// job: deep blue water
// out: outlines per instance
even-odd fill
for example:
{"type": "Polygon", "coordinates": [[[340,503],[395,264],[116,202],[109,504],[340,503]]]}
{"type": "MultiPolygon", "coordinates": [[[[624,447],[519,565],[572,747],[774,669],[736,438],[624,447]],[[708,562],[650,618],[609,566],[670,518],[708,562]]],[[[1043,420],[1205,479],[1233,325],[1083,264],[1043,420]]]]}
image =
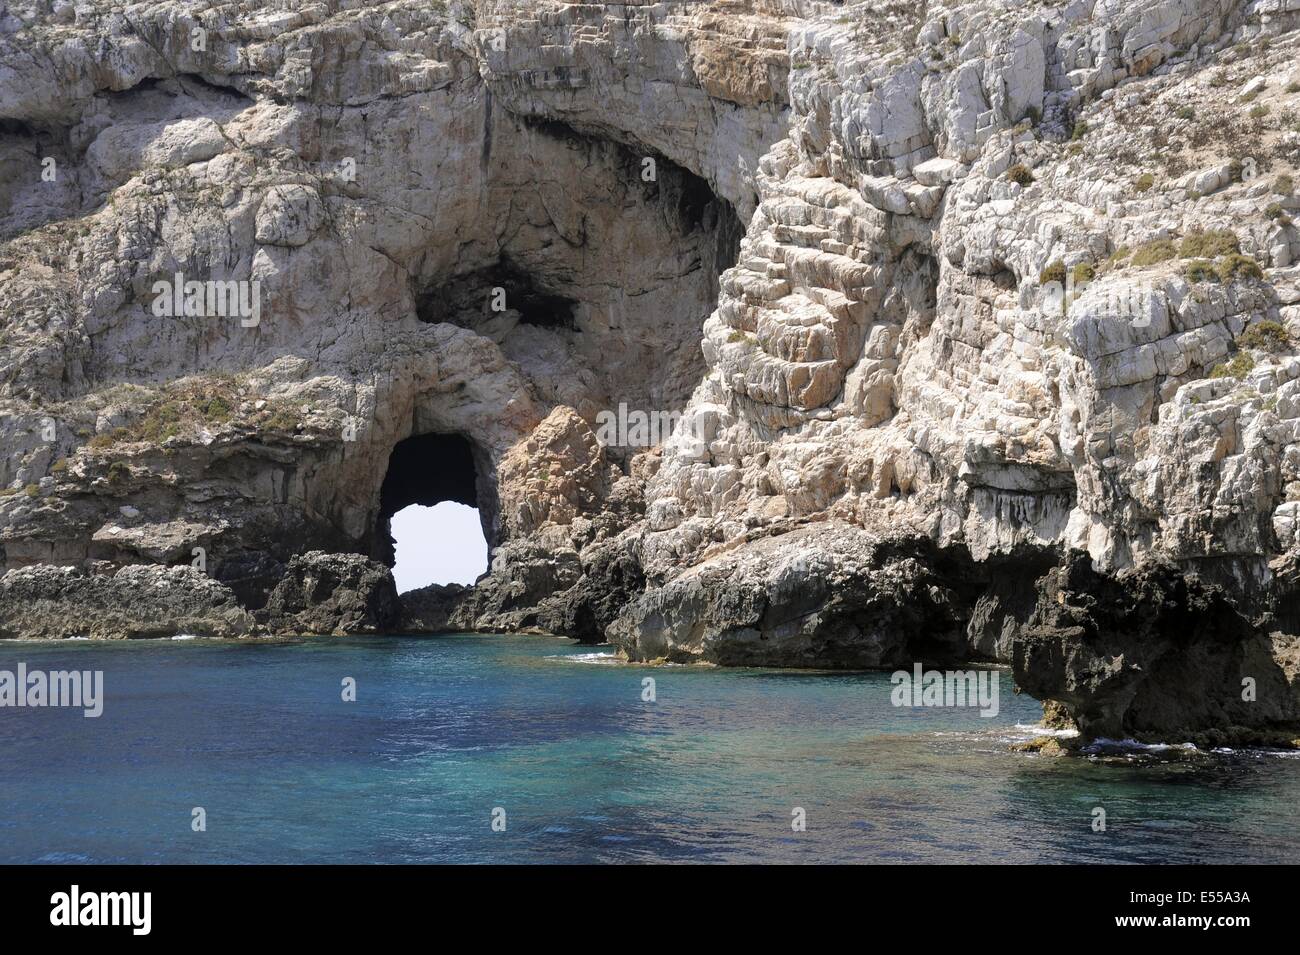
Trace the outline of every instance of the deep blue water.
{"type": "Polygon", "coordinates": [[[104,716],[86,720],[80,710],[0,708],[0,862],[578,862],[595,861],[980,862],[1299,862],[1300,760],[1259,752],[1162,763],[1048,759],[1008,751],[1042,713],[1034,700],[1011,694],[1009,674],[1002,674],[1001,713],[987,720],[972,709],[903,709],[891,705],[889,675],[626,666],[559,639],[512,636],[317,639],[281,643],[176,641],[0,645],[0,669],[100,669],[105,681],[104,716]],[[358,701],[342,702],[341,680],[357,680],[358,701]],[[207,831],[191,831],[191,809],[206,809],[207,831]],[[1107,832],[1092,832],[1092,809],[1107,810],[1107,832]],[[791,831],[792,808],[806,810],[807,832],[791,831]],[[657,702],[642,702],[642,678],[655,678],[657,702]],[[506,831],[491,831],[495,807],[506,810],[506,831]]]}

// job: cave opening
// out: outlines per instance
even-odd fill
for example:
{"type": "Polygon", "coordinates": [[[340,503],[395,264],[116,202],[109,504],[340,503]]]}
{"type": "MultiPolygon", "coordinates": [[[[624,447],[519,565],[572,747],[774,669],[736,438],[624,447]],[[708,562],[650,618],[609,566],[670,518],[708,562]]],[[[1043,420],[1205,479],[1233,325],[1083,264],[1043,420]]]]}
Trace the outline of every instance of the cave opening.
{"type": "Polygon", "coordinates": [[[481,320],[492,318],[501,307],[518,315],[518,323],[548,329],[574,331],[577,326],[577,301],[548,287],[535,276],[504,255],[489,267],[453,279],[428,291],[417,299],[417,318],[424,323],[452,323],[471,327],[481,320]]]}
{"type": "Polygon", "coordinates": [[[480,453],[474,444],[461,434],[431,433],[408,437],[393,448],[381,490],[370,556],[394,568],[402,560],[399,590],[425,584],[473,581],[486,566],[487,550],[492,538],[490,492],[480,483],[480,453]],[[430,579],[414,582],[419,578],[441,575],[447,579],[430,579]],[[478,521],[477,535],[473,533],[473,521],[478,521]]]}

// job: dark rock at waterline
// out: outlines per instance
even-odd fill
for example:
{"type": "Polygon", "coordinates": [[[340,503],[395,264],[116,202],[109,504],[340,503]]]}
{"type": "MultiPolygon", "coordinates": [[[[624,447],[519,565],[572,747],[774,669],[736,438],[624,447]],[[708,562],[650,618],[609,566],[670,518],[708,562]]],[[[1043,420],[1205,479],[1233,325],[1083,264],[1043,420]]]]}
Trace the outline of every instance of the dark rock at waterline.
{"type": "Polygon", "coordinates": [[[1013,640],[1013,669],[1017,685],[1037,698],[1060,702],[1084,736],[1160,741],[1243,742],[1275,743],[1294,739],[1300,726],[1300,640],[1258,628],[1221,589],[1171,566],[1154,566],[1112,575],[1095,572],[1086,554],[1073,552],[1040,580],[1038,606],[1033,619],[1013,640]]]}
{"type": "Polygon", "coordinates": [[[324,634],[391,633],[400,620],[401,607],[391,572],[387,567],[357,554],[333,554],[320,551],[313,551],[292,558],[282,579],[272,592],[262,613],[270,629],[278,633],[324,634]]]}
{"type": "Polygon", "coordinates": [[[557,594],[570,590],[582,578],[582,565],[577,552],[570,547],[558,547],[552,552],[535,542],[507,542],[494,553],[491,571],[471,587],[457,593],[434,586],[406,593],[401,600],[411,608],[406,615],[408,631],[413,632],[460,631],[477,632],[503,632],[550,631],[543,621],[543,605],[557,594]],[[445,616],[445,623],[436,627],[438,620],[445,616]]]}
{"type": "Polygon", "coordinates": [[[252,552],[237,555],[217,563],[214,574],[215,578],[230,588],[243,606],[254,611],[263,608],[271,592],[285,575],[286,565],[269,554],[262,552],[252,552]]]}
{"type": "Polygon", "coordinates": [[[184,634],[207,637],[235,637],[258,633],[261,629],[229,588],[190,566],[133,565],[122,567],[112,574],[93,574],[69,567],[42,565],[13,570],[0,577],[0,638],[43,639],[86,637],[93,639],[161,638],[184,634]]]}
{"type": "Polygon", "coordinates": [[[402,633],[415,634],[453,632],[461,628],[455,622],[457,609],[471,589],[459,584],[440,585],[435,584],[409,591],[400,596],[401,611],[398,628],[402,633]]]}
{"type": "Polygon", "coordinates": [[[606,629],[628,602],[644,591],[645,578],[638,559],[626,542],[618,541],[587,546],[581,553],[563,546],[549,553],[533,544],[505,544],[494,555],[492,571],[471,587],[433,585],[403,594],[401,630],[412,633],[453,632],[540,632],[569,637],[585,643],[604,643],[606,629]]]}
{"type": "Polygon", "coordinates": [[[675,662],[707,662],[728,666],[769,666],[823,668],[867,668],[927,662],[955,662],[967,659],[966,620],[974,594],[960,574],[942,573],[927,541],[886,540],[846,525],[818,524],[748,543],[645,593],[628,605],[607,631],[610,639],[632,660],[664,659],[675,662]]]}
{"type": "Polygon", "coordinates": [[[607,630],[623,609],[645,590],[645,576],[638,557],[620,541],[590,546],[583,551],[581,557],[583,575],[573,586],[543,602],[539,615],[539,623],[550,632],[571,637],[587,644],[605,643],[607,630]]]}

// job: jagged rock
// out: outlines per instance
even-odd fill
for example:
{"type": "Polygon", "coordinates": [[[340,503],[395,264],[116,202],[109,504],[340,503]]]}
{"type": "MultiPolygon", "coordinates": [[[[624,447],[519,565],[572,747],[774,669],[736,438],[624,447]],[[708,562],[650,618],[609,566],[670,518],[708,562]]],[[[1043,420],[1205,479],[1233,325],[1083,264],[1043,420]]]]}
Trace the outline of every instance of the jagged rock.
{"type": "Polygon", "coordinates": [[[267,192],[257,212],[256,219],[255,237],[258,242],[271,245],[300,246],[306,244],[320,225],[323,217],[323,208],[320,197],[315,189],[304,185],[273,186],[267,192]]]}
{"type": "Polygon", "coordinates": [[[1040,601],[1033,619],[1013,641],[1013,667],[1016,684],[1036,697],[1057,701],[1085,737],[1210,743],[1291,741],[1300,735],[1300,642],[1295,637],[1261,631],[1219,588],[1167,566],[1122,572],[1114,576],[1097,573],[1084,553],[1075,552],[1040,581],[1040,601]]]}
{"type": "Polygon", "coordinates": [[[608,629],[610,639],[630,660],[715,663],[721,665],[859,668],[891,666],[920,660],[938,663],[966,659],[964,581],[940,574],[925,543],[882,541],[858,529],[832,524],[816,525],[748,543],[708,561],[632,601],[608,629]]]}
{"type": "Polygon", "coordinates": [[[401,633],[430,634],[454,632],[458,629],[453,622],[459,602],[471,590],[461,584],[439,585],[435,584],[409,591],[400,596],[401,613],[397,628],[401,633]]]}
{"type": "Polygon", "coordinates": [[[388,568],[356,554],[335,554],[313,551],[294,557],[289,563],[284,577],[270,595],[263,612],[271,628],[280,633],[330,634],[389,633],[398,622],[401,610],[391,573],[388,568]]]}
{"type": "Polygon", "coordinates": [[[194,568],[134,565],[119,568],[114,574],[90,574],[68,567],[37,566],[13,570],[0,577],[0,638],[53,639],[84,637],[92,639],[141,639],[179,636],[224,637],[244,636],[260,632],[256,621],[239,604],[230,589],[194,568]]]}

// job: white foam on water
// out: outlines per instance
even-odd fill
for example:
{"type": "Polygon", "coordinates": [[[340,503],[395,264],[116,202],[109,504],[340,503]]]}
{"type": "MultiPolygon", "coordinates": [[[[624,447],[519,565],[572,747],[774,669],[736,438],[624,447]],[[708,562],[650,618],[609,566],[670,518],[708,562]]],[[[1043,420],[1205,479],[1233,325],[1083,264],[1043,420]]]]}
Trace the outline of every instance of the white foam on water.
{"type": "Polygon", "coordinates": [[[1258,758],[1268,757],[1288,759],[1295,759],[1300,758],[1300,750],[1246,747],[1246,748],[1217,747],[1211,751],[1217,755],[1240,756],[1252,756],[1258,758]]]}
{"type": "Polygon", "coordinates": [[[1186,742],[1178,744],[1168,743],[1142,743],[1129,738],[1117,740],[1106,738],[1097,738],[1082,749],[1082,753],[1091,754],[1112,750],[1139,752],[1165,752],[1177,750],[1194,752],[1199,748],[1193,742],[1186,742]]]}
{"type": "Polygon", "coordinates": [[[1076,738],[1080,732],[1076,729],[1052,729],[1033,724],[1015,724],[1013,728],[1018,731],[1027,734],[1031,737],[1040,736],[1048,736],[1058,738],[1076,738]]]}
{"type": "Polygon", "coordinates": [[[623,662],[616,652],[593,652],[576,654],[552,655],[545,658],[547,659],[586,664],[603,665],[619,664],[623,662]]]}

